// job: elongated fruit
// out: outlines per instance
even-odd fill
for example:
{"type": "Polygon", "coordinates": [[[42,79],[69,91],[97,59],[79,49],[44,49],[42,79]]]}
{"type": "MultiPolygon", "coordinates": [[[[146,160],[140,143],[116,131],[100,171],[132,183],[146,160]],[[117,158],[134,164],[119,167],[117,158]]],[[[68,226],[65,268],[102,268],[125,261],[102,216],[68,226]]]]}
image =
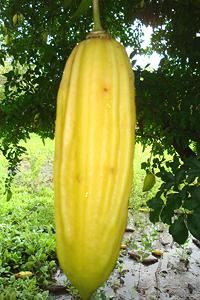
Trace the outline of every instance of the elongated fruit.
{"type": "Polygon", "coordinates": [[[143,188],[143,192],[146,192],[151,190],[155,184],[156,182],[155,175],[151,173],[147,173],[147,174],[144,179],[143,188]]]}
{"type": "Polygon", "coordinates": [[[132,70],[125,50],[119,43],[100,32],[91,34],[89,38],[75,47],[67,61],[58,94],[55,142],[56,147],[55,154],[55,200],[57,251],[60,264],[68,278],[79,291],[83,299],[88,299],[93,292],[106,280],[114,267],[119,253],[122,236],[124,232],[127,220],[128,198],[132,181],[132,169],[134,146],[135,111],[134,98],[134,80],[132,70]]]}

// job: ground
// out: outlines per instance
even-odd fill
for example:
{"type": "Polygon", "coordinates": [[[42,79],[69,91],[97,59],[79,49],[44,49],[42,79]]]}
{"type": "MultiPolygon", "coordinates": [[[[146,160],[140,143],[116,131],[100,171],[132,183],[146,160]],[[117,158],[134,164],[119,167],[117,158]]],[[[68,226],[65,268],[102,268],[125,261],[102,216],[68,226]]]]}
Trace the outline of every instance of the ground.
{"type": "MultiPolygon", "coordinates": [[[[124,236],[122,248],[118,262],[116,267],[105,286],[99,289],[94,299],[143,300],[154,300],[158,299],[165,300],[169,299],[173,300],[182,299],[188,300],[196,299],[200,299],[200,248],[195,243],[196,241],[191,238],[185,245],[181,247],[174,243],[171,237],[168,233],[167,228],[160,224],[155,227],[149,223],[146,214],[140,213],[137,217],[131,214],[130,219],[131,221],[124,236]],[[158,253],[162,256],[155,256],[151,254],[152,250],[159,250],[158,253]]],[[[55,287],[59,285],[60,291],[60,295],[55,296],[55,300],[76,299],[80,299],[75,295],[70,295],[71,289],[63,290],[61,288],[66,282],[66,278],[58,268],[55,278],[55,287]]]]}

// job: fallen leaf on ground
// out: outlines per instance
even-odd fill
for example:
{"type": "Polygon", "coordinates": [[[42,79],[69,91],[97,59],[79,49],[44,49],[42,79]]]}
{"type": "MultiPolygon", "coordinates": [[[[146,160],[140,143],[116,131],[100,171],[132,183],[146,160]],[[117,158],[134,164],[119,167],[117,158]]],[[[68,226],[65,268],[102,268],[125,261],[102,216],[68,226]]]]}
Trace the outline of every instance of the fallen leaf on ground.
{"type": "Polygon", "coordinates": [[[123,249],[127,249],[127,245],[126,244],[122,244],[120,248],[123,249]]]}
{"type": "Polygon", "coordinates": [[[134,251],[130,251],[129,254],[130,258],[135,259],[133,260],[139,261],[141,258],[141,256],[135,252],[134,251]]]}
{"type": "Polygon", "coordinates": [[[152,256],[153,257],[149,256],[151,257],[144,258],[142,261],[143,264],[148,266],[158,262],[158,259],[152,256]]]}
{"type": "Polygon", "coordinates": [[[163,251],[159,249],[153,249],[151,253],[153,253],[151,254],[157,257],[159,257],[163,256],[163,251]]]}

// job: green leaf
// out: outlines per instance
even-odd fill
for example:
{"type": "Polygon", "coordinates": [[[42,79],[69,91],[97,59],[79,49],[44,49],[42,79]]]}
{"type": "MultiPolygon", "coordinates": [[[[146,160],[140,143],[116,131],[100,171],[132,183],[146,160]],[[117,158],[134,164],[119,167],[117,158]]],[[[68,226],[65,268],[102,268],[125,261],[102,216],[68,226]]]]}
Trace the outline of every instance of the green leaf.
{"type": "Polygon", "coordinates": [[[183,202],[188,196],[189,195],[188,186],[187,185],[183,187],[182,190],[179,191],[180,198],[181,198],[183,202]]]}
{"type": "Polygon", "coordinates": [[[171,172],[167,172],[165,169],[161,169],[160,167],[160,172],[156,173],[156,176],[160,177],[164,183],[162,185],[162,189],[169,190],[175,183],[175,177],[171,172]]]}
{"type": "Polygon", "coordinates": [[[174,210],[179,209],[182,204],[182,198],[181,198],[179,193],[172,193],[167,195],[167,199],[166,204],[162,211],[160,216],[162,221],[167,224],[170,225],[172,222],[172,220],[171,220],[174,215],[174,210]]]}
{"type": "MultiPolygon", "coordinates": [[[[192,171],[192,173],[190,172],[188,172],[187,182],[190,184],[194,182],[196,178],[197,175],[194,175],[192,171]]],[[[194,170],[193,169],[193,171],[194,171],[194,170]]]]}
{"type": "Polygon", "coordinates": [[[187,216],[187,223],[188,229],[193,236],[199,240],[200,240],[200,211],[196,212],[194,214],[190,215],[187,216]]]}
{"type": "Polygon", "coordinates": [[[133,52],[131,52],[129,57],[130,59],[131,61],[135,55],[136,55],[135,51],[134,50],[133,52]]]}
{"type": "Polygon", "coordinates": [[[80,17],[80,16],[85,14],[89,7],[92,3],[92,0],[82,0],[78,8],[74,14],[73,14],[72,18],[76,18],[80,17]]]}
{"type": "Polygon", "coordinates": [[[193,168],[196,168],[200,170],[200,161],[194,157],[191,157],[187,159],[186,164],[193,168]]]}
{"type": "Polygon", "coordinates": [[[161,209],[154,209],[156,210],[151,210],[149,214],[149,218],[152,223],[155,223],[159,221],[160,217],[160,213],[161,209]]]}
{"type": "Polygon", "coordinates": [[[7,193],[6,200],[9,201],[12,197],[12,193],[10,189],[8,191],[7,189],[7,193]]]}
{"type": "Polygon", "coordinates": [[[148,207],[152,209],[159,209],[161,210],[164,204],[163,200],[161,198],[155,197],[153,198],[148,201],[147,202],[148,207]]]}
{"type": "Polygon", "coordinates": [[[179,170],[175,175],[175,183],[178,185],[184,180],[186,176],[185,171],[185,167],[180,168],[179,170]]]}
{"type": "Polygon", "coordinates": [[[63,0],[64,9],[65,8],[67,8],[71,5],[72,1],[73,0],[63,0]]]}
{"type": "Polygon", "coordinates": [[[173,220],[171,220],[174,215],[174,209],[173,211],[170,207],[166,206],[162,209],[161,215],[160,213],[160,217],[162,221],[163,222],[169,225],[171,225],[172,221],[173,220]]]}
{"type": "Polygon", "coordinates": [[[4,61],[0,56],[0,65],[4,66],[2,65],[4,65],[4,61]]]}
{"type": "Polygon", "coordinates": [[[178,216],[180,217],[176,220],[174,222],[169,228],[169,232],[173,237],[174,241],[180,244],[184,244],[188,237],[188,230],[186,226],[185,221],[183,216],[178,216]]]}
{"type": "Polygon", "coordinates": [[[154,223],[158,222],[160,217],[160,213],[162,209],[164,204],[161,198],[157,197],[155,197],[151,199],[147,202],[147,204],[151,209],[149,216],[150,221],[153,223],[154,223]]]}
{"type": "Polygon", "coordinates": [[[141,165],[141,169],[144,169],[145,170],[148,166],[147,162],[142,162],[141,165]]]}
{"type": "Polygon", "coordinates": [[[193,157],[190,157],[188,160],[187,158],[186,165],[190,167],[190,170],[188,172],[188,176],[187,180],[190,184],[191,183],[196,179],[194,178],[200,176],[200,162],[197,158],[193,157]]]}
{"type": "Polygon", "coordinates": [[[195,186],[190,188],[190,194],[191,196],[186,198],[183,204],[183,207],[190,210],[199,210],[200,212],[200,188],[199,186],[195,186]]]}
{"type": "Polygon", "coordinates": [[[166,172],[166,171],[162,173],[161,174],[161,179],[166,182],[174,183],[174,177],[172,173],[170,172],[166,172]]]}
{"type": "Polygon", "coordinates": [[[192,186],[190,190],[190,195],[191,193],[192,198],[196,198],[200,205],[200,186],[192,186]]]}
{"type": "Polygon", "coordinates": [[[174,210],[179,209],[182,204],[182,199],[179,193],[172,193],[167,195],[167,200],[166,205],[169,209],[174,210]]]}
{"type": "Polygon", "coordinates": [[[174,187],[174,183],[172,182],[165,182],[167,183],[163,183],[160,188],[160,189],[169,191],[172,187],[173,185],[174,187]]]}
{"type": "MultiPolygon", "coordinates": [[[[200,176],[200,169],[192,169],[188,171],[189,178],[190,177],[194,177],[195,180],[195,176],[196,177],[200,176]]],[[[193,179],[192,183],[194,181],[193,179]]]]}

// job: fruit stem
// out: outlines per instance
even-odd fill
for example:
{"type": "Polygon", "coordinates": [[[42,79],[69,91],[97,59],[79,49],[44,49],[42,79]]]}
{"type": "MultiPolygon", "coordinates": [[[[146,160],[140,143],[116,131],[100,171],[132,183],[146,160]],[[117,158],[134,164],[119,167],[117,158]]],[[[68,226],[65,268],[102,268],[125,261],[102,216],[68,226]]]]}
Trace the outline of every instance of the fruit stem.
{"type": "Polygon", "coordinates": [[[99,0],[93,0],[93,13],[94,27],[94,31],[103,31],[103,28],[101,24],[100,15],[99,4],[99,0]]]}

